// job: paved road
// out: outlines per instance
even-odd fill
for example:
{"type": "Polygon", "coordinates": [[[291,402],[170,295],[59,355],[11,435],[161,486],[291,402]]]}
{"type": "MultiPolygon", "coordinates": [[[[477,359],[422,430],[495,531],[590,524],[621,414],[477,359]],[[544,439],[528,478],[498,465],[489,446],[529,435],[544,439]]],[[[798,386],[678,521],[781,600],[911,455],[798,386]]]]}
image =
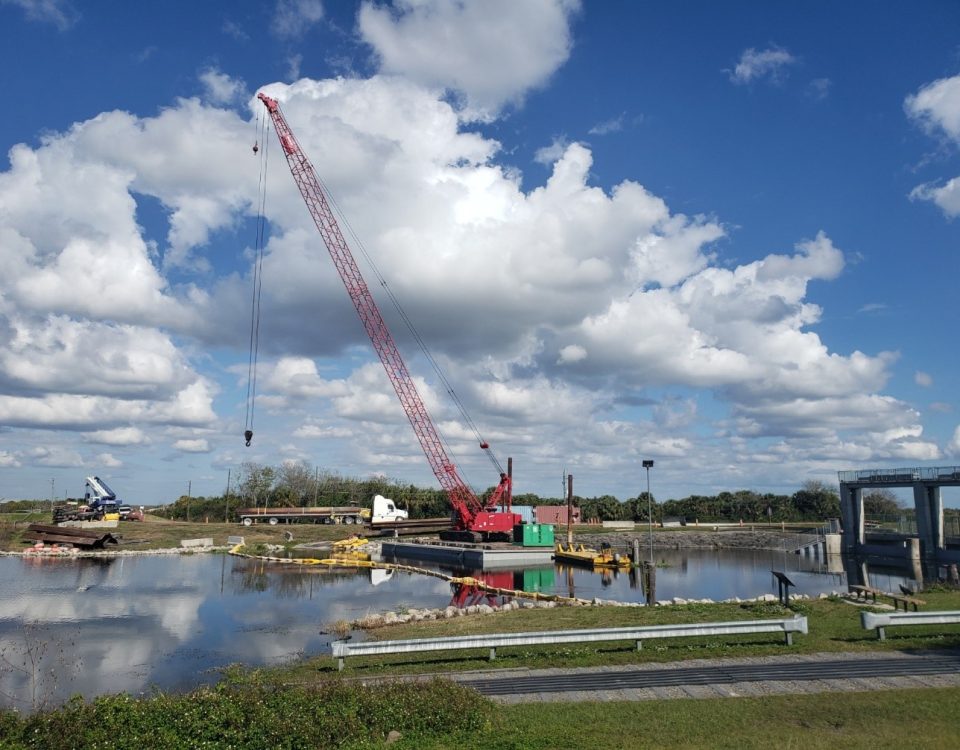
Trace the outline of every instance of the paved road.
{"type": "Polygon", "coordinates": [[[501,703],[555,701],[602,700],[658,700],[662,699],[758,696],[775,694],[933,687],[960,687],[960,651],[889,652],[829,653],[750,658],[701,660],[670,664],[648,664],[625,667],[532,670],[522,669],[483,671],[450,676],[501,703]]]}

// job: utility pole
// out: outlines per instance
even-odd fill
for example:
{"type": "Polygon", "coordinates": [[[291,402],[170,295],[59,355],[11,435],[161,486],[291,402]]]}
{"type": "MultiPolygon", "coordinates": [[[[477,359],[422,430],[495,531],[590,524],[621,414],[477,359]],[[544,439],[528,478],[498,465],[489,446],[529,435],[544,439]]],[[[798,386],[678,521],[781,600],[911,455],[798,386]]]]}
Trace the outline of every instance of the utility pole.
{"type": "Polygon", "coordinates": [[[572,519],[573,495],[573,475],[569,474],[567,478],[567,542],[568,548],[572,547],[573,542],[572,519]]]}
{"type": "Polygon", "coordinates": [[[229,523],[229,502],[230,496],[231,474],[232,469],[228,468],[228,475],[225,496],[225,523],[229,523]]]}
{"type": "Polygon", "coordinates": [[[50,483],[51,481],[51,513],[52,513],[55,500],[55,478],[51,478],[50,483]]]}
{"type": "Polygon", "coordinates": [[[192,490],[192,480],[188,480],[187,506],[187,522],[190,522],[190,502],[192,490]]]}
{"type": "Polygon", "coordinates": [[[652,568],[654,564],[653,541],[652,497],[650,491],[650,470],[654,465],[654,460],[642,460],[642,466],[646,469],[647,487],[648,511],[649,545],[650,550],[650,564],[652,568]]]}
{"type": "Polygon", "coordinates": [[[653,543],[652,495],[650,489],[650,470],[654,465],[654,460],[642,460],[642,466],[646,471],[647,481],[648,517],[649,539],[649,548],[650,559],[646,569],[644,577],[645,581],[645,593],[648,604],[652,604],[655,600],[656,580],[656,569],[654,560],[653,543]]]}

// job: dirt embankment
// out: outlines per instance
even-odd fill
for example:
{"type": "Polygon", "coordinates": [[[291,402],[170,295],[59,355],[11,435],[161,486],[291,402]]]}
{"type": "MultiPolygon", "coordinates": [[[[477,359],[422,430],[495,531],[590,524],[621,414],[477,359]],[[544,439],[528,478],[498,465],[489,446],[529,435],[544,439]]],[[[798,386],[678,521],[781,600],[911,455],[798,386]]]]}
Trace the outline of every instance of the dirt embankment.
{"type": "MultiPolygon", "coordinates": [[[[713,549],[763,549],[782,550],[786,548],[793,549],[798,545],[798,534],[794,532],[784,532],[768,530],[756,530],[734,529],[714,531],[706,529],[702,531],[694,531],[687,529],[680,531],[655,530],[653,534],[654,548],[667,549],[702,548],[713,549]]],[[[631,547],[634,539],[638,539],[642,547],[649,545],[649,533],[638,529],[633,531],[618,531],[612,530],[608,533],[592,533],[588,535],[575,535],[575,542],[598,548],[603,542],[607,542],[615,549],[631,547]]],[[[563,536],[558,534],[558,541],[563,536]]]]}

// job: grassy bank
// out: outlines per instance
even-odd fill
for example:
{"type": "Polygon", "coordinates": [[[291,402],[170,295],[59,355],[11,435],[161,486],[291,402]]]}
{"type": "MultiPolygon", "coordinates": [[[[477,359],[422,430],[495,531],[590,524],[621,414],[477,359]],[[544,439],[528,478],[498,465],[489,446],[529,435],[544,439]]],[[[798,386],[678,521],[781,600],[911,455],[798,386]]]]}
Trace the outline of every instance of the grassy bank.
{"type": "Polygon", "coordinates": [[[23,718],[9,712],[0,713],[0,747],[4,750],[53,750],[83,748],[178,750],[185,748],[229,748],[233,750],[381,747],[391,731],[401,733],[412,748],[431,741],[452,734],[466,737],[485,733],[496,714],[493,706],[465,688],[441,681],[367,688],[335,682],[314,689],[284,688],[248,681],[225,681],[215,688],[198,690],[186,695],[159,695],[137,700],[122,696],[105,696],[87,704],[77,698],[64,708],[23,718]]]}
{"type": "MultiPolygon", "coordinates": [[[[795,635],[793,646],[785,646],[782,636],[768,634],[651,640],[639,653],[632,642],[551,646],[532,646],[498,649],[496,662],[490,666],[484,650],[439,653],[349,658],[345,675],[364,676],[426,672],[444,673],[492,666],[503,668],[589,667],[727,657],[770,656],[788,653],[849,652],[898,649],[960,648],[960,626],[930,626],[889,629],[887,641],[879,641],[874,631],[863,631],[860,622],[860,608],[837,598],[796,602],[790,610],[777,603],[702,604],[656,607],[560,607],[552,609],[525,609],[449,619],[429,620],[375,628],[366,637],[385,639],[423,638],[480,633],[529,631],[779,618],[802,614],[808,618],[809,635],[795,635]]],[[[276,669],[273,674],[292,681],[309,681],[336,671],[336,661],[327,654],[276,669]]],[[[960,591],[925,591],[926,610],[960,609],[960,591]]]]}
{"type": "MultiPolygon", "coordinates": [[[[148,513],[144,522],[122,521],[113,533],[121,539],[120,549],[153,549],[177,547],[181,539],[205,537],[213,537],[215,545],[226,545],[228,536],[241,535],[249,547],[259,544],[284,544],[286,530],[294,535],[294,544],[341,539],[364,531],[363,527],[347,525],[301,524],[282,524],[275,526],[260,523],[247,527],[235,522],[227,523],[211,517],[194,519],[190,522],[164,519],[148,513]]],[[[0,513],[0,551],[22,551],[27,545],[22,539],[22,533],[30,523],[52,523],[49,511],[0,513]]],[[[699,532],[714,535],[719,546],[724,546],[725,531],[712,532],[712,527],[672,527],[655,530],[655,542],[658,547],[677,547],[679,539],[699,532]]],[[[637,536],[645,540],[645,527],[639,526],[633,531],[618,529],[606,529],[598,525],[576,525],[574,529],[576,540],[589,542],[591,537],[617,535],[637,536]]],[[[730,529],[726,531],[780,531],[780,524],[769,527],[757,523],[756,528],[730,529]]],[[[565,529],[557,528],[557,539],[565,539],[565,529]]]]}
{"type": "Polygon", "coordinates": [[[593,746],[611,750],[643,748],[866,748],[915,746],[953,749],[960,734],[960,714],[955,709],[960,689],[932,689],[834,694],[791,695],[754,698],[497,706],[466,688],[439,679],[429,682],[366,687],[336,681],[317,689],[281,687],[255,682],[229,682],[181,696],[157,695],[137,701],[123,696],[105,696],[87,705],[78,699],[62,709],[26,717],[0,712],[0,747],[4,750],[57,750],[71,748],[199,748],[240,750],[270,748],[382,748],[413,749],[541,750],[593,746]]]}
{"type": "Polygon", "coordinates": [[[955,711],[960,689],[933,689],[923,690],[776,696],[752,698],[635,702],[531,704],[499,708],[500,731],[423,740],[417,745],[398,745],[432,750],[467,747],[483,750],[542,750],[595,747],[607,750],[635,750],[639,748],[749,748],[860,749],[912,747],[955,749],[960,735],[960,712],[955,711]]]}
{"type": "MultiPolygon", "coordinates": [[[[247,545],[253,547],[259,544],[295,544],[342,539],[361,531],[360,527],[343,525],[303,524],[278,525],[258,524],[248,527],[235,523],[195,521],[189,522],[166,520],[147,514],[145,522],[121,521],[115,530],[105,529],[121,539],[119,545],[107,549],[132,550],[147,550],[179,547],[181,539],[212,538],[215,545],[226,545],[228,536],[243,536],[247,545]],[[286,530],[293,534],[293,543],[286,542],[285,537],[286,530]]],[[[0,519],[0,549],[7,551],[21,551],[30,545],[22,540],[22,535],[31,521],[21,520],[12,521],[0,519]]],[[[50,523],[49,516],[31,522],[50,523]]]]}

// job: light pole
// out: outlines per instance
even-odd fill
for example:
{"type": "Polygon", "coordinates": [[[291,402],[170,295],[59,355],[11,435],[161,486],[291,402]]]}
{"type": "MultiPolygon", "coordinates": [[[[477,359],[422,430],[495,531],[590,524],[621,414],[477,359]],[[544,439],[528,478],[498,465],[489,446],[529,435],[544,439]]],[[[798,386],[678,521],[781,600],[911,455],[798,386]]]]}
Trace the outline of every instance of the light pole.
{"type": "Polygon", "coordinates": [[[653,536],[652,513],[652,498],[650,492],[650,470],[654,465],[654,460],[642,460],[642,466],[646,469],[647,487],[648,510],[649,545],[650,549],[650,564],[652,568],[654,563],[653,548],[653,536]]]}

